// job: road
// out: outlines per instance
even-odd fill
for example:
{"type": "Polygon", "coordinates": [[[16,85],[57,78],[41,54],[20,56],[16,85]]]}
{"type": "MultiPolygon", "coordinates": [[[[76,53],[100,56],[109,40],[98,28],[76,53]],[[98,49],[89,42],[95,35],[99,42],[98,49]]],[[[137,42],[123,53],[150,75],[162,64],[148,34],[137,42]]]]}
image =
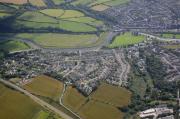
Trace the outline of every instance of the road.
{"type": "Polygon", "coordinates": [[[121,86],[124,81],[125,85],[127,82],[128,74],[130,71],[130,66],[126,61],[122,50],[121,53],[122,54],[118,54],[114,48],[113,51],[113,52],[115,56],[116,60],[121,67],[122,69],[121,73],[119,77],[120,83],[119,81],[119,86],[121,86]]]}
{"type": "Polygon", "coordinates": [[[63,91],[59,99],[59,102],[61,106],[62,106],[67,110],[80,119],[82,118],[74,112],[63,104],[63,99],[66,89],[66,84],[64,84],[63,87],[63,91]]]}
{"type": "MultiPolygon", "coordinates": [[[[67,110],[80,119],[82,118],[74,112],[72,112],[74,111],[64,105],[63,102],[63,98],[66,91],[66,86],[68,85],[64,83],[63,86],[63,92],[62,92],[60,97],[59,100],[60,105],[62,106],[67,110]]],[[[64,73],[63,78],[67,77],[67,76],[80,66],[80,64],[81,60],[79,60],[76,66],[75,66],[69,71],[65,74],[64,73]]],[[[79,51],[79,55],[81,58],[81,51],[79,51]]]]}
{"type": "Polygon", "coordinates": [[[21,92],[33,100],[40,105],[45,108],[47,108],[57,114],[61,117],[65,119],[74,119],[72,118],[63,112],[59,110],[53,106],[44,101],[37,97],[33,95],[27,91],[17,86],[16,85],[2,79],[0,79],[0,82],[20,92],[21,92]]]}
{"type": "Polygon", "coordinates": [[[145,33],[140,33],[138,34],[142,35],[152,38],[159,40],[166,41],[179,41],[180,43],[180,39],[176,39],[168,38],[163,38],[149,34],[145,33]]]}

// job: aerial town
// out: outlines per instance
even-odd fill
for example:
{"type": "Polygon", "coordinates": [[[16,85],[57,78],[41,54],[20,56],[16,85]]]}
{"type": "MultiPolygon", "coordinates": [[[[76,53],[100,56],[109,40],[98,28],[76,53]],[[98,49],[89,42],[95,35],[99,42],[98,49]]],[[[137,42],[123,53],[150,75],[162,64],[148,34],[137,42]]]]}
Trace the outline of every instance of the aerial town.
{"type": "Polygon", "coordinates": [[[180,0],[0,0],[0,108],[0,119],[180,119],[180,0]]]}

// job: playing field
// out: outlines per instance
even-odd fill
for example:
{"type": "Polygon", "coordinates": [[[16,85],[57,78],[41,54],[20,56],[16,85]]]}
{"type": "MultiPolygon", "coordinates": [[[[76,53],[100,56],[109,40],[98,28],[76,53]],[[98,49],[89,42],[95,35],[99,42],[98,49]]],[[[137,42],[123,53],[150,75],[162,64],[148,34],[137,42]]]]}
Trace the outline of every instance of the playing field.
{"type": "Polygon", "coordinates": [[[82,94],[78,92],[76,88],[71,87],[67,87],[67,89],[64,96],[63,100],[64,104],[68,106],[70,108],[77,112],[77,111],[87,99],[87,98],[82,95],[82,94]]]}
{"type": "Polygon", "coordinates": [[[131,93],[131,92],[124,88],[114,86],[104,83],[102,84],[101,84],[97,91],[96,90],[93,94],[92,93],[90,97],[95,100],[97,100],[105,103],[109,103],[115,106],[120,107],[126,106],[130,103],[131,93]]]}
{"type": "Polygon", "coordinates": [[[31,83],[27,83],[29,84],[23,86],[23,88],[24,88],[30,92],[36,95],[37,95],[49,98],[55,101],[59,101],[59,97],[60,97],[63,86],[64,85],[60,82],[54,79],[47,76],[41,75],[43,76],[39,76],[33,79],[31,83]]]}
{"type": "Polygon", "coordinates": [[[132,33],[131,32],[127,32],[125,33],[120,35],[116,37],[115,38],[111,44],[110,43],[109,48],[114,48],[118,47],[131,45],[139,43],[145,40],[145,37],[143,36],[137,35],[139,36],[132,35],[132,33]]]}
{"type": "Polygon", "coordinates": [[[0,119],[14,119],[14,116],[17,119],[32,119],[42,108],[37,104],[26,96],[18,92],[4,86],[5,85],[0,84],[0,107],[1,105],[0,114],[0,119]]]}
{"type": "Polygon", "coordinates": [[[0,49],[1,49],[11,52],[23,50],[26,50],[30,48],[28,45],[22,42],[13,40],[9,40],[7,41],[0,41],[0,49]]]}

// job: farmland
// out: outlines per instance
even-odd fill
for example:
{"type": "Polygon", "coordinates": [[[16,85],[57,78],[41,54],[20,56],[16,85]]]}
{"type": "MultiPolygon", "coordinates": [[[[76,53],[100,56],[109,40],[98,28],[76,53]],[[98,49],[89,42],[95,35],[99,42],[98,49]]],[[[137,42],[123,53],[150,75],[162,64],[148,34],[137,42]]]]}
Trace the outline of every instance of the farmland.
{"type": "Polygon", "coordinates": [[[18,5],[10,5],[12,4],[8,5],[3,4],[5,3],[0,3],[0,19],[3,19],[8,17],[14,14],[15,12],[15,10],[19,9],[18,5]]]}
{"type": "Polygon", "coordinates": [[[104,83],[102,83],[98,89],[88,97],[85,97],[78,92],[75,88],[69,87],[67,89],[64,96],[63,101],[65,104],[66,105],[79,114],[82,118],[87,119],[111,119],[109,118],[117,119],[121,119],[123,118],[123,114],[119,109],[118,111],[117,107],[121,107],[129,105],[130,103],[131,96],[131,92],[123,88],[121,88],[104,83]]]}
{"type": "Polygon", "coordinates": [[[43,47],[48,48],[53,48],[51,47],[60,48],[71,48],[88,47],[95,46],[99,44],[104,40],[100,37],[105,33],[102,33],[99,37],[93,34],[85,35],[86,34],[79,35],[63,34],[49,33],[45,34],[41,33],[42,34],[35,33],[33,34],[18,34],[17,37],[23,38],[27,38],[31,39],[35,42],[43,47]]]}
{"type": "Polygon", "coordinates": [[[29,0],[30,4],[35,5],[33,6],[41,7],[46,6],[46,5],[43,0],[29,0]]]}
{"type": "Polygon", "coordinates": [[[139,43],[144,41],[145,39],[145,37],[143,36],[139,36],[141,35],[136,36],[129,32],[127,32],[125,33],[120,35],[114,38],[113,42],[108,46],[111,48],[113,48],[118,47],[131,45],[139,43]]]}
{"type": "Polygon", "coordinates": [[[43,9],[45,10],[35,11],[28,11],[19,16],[14,24],[16,26],[22,25],[23,26],[29,28],[41,29],[46,28],[53,28],[60,29],[65,31],[74,32],[93,32],[97,31],[97,28],[101,26],[103,26],[103,24],[102,22],[97,20],[90,17],[85,16],[83,13],[75,10],[71,10],[55,9],[43,9]]]}
{"type": "Polygon", "coordinates": [[[86,97],[85,97],[74,88],[72,87],[67,87],[67,89],[63,99],[64,104],[71,108],[72,109],[77,112],[78,110],[87,99],[86,97]]]}
{"type": "Polygon", "coordinates": [[[13,40],[9,40],[7,41],[0,41],[0,49],[2,49],[10,52],[24,50],[29,49],[29,46],[26,44],[22,42],[13,40]]]}
{"type": "Polygon", "coordinates": [[[100,101],[107,103],[111,103],[113,105],[121,107],[128,105],[130,103],[130,99],[131,93],[128,91],[126,89],[117,87],[110,85],[103,83],[105,84],[103,84],[99,87],[97,91],[94,92],[91,96],[92,99],[100,101]],[[115,97],[117,98],[114,98],[115,97]]]}
{"type": "Polygon", "coordinates": [[[22,87],[24,88],[30,92],[36,95],[37,95],[49,98],[55,101],[57,101],[59,99],[61,91],[63,86],[62,83],[61,83],[58,81],[54,79],[43,75],[44,76],[39,76],[33,79],[32,82],[25,85],[22,87]]]}
{"type": "Polygon", "coordinates": [[[4,3],[8,3],[19,4],[23,4],[27,3],[27,0],[0,0],[0,2],[4,3]]]}
{"type": "Polygon", "coordinates": [[[75,1],[71,4],[76,5],[85,5],[92,9],[96,11],[103,11],[109,8],[114,6],[128,3],[130,0],[88,0],[84,1],[82,0],[78,0],[76,1],[75,1]]]}
{"type": "Polygon", "coordinates": [[[61,4],[66,2],[63,0],[52,0],[56,5],[60,5],[61,4]]]}
{"type": "Polygon", "coordinates": [[[42,108],[37,104],[30,99],[26,96],[18,92],[4,86],[5,85],[0,84],[0,91],[1,89],[0,96],[0,106],[1,104],[0,117],[2,119],[13,119],[14,117],[14,116],[18,119],[32,119],[42,108]],[[10,113],[12,114],[9,114],[10,113]]]}
{"type": "Polygon", "coordinates": [[[107,105],[103,103],[100,103],[95,101],[92,101],[88,102],[85,106],[81,108],[80,112],[80,116],[81,114],[82,118],[87,119],[123,119],[123,113],[122,113],[116,108],[110,105],[107,105]]]}

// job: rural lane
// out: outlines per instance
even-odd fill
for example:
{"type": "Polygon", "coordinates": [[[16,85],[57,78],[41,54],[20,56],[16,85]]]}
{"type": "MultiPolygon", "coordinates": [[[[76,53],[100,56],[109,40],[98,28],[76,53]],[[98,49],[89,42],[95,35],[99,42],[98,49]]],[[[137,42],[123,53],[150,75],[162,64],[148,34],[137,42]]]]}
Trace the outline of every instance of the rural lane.
{"type": "Polygon", "coordinates": [[[37,97],[33,95],[27,91],[19,87],[14,84],[13,84],[8,81],[6,81],[2,79],[0,79],[0,82],[8,86],[9,86],[14,89],[21,92],[32,99],[33,100],[40,105],[45,108],[47,108],[57,114],[61,117],[65,119],[74,119],[63,112],[59,110],[53,106],[44,101],[37,97]]]}

